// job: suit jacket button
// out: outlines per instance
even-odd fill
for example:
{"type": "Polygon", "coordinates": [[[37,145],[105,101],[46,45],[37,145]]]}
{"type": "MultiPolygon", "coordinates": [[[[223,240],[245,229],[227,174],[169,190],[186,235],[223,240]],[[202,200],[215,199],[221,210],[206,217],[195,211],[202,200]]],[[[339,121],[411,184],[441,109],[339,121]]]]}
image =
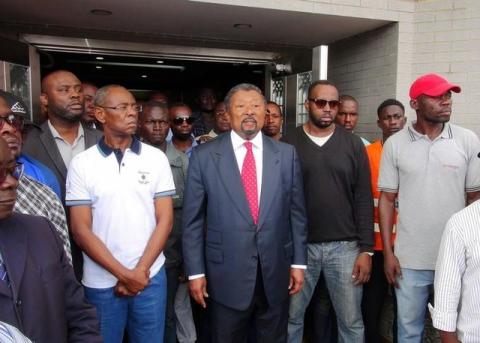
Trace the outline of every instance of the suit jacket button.
{"type": "Polygon", "coordinates": [[[19,299],[17,299],[15,303],[17,307],[23,306],[22,305],[22,301],[19,299]]]}
{"type": "Polygon", "coordinates": [[[254,255],[253,257],[252,255],[252,260],[257,260],[258,258],[258,256],[254,255]]]}

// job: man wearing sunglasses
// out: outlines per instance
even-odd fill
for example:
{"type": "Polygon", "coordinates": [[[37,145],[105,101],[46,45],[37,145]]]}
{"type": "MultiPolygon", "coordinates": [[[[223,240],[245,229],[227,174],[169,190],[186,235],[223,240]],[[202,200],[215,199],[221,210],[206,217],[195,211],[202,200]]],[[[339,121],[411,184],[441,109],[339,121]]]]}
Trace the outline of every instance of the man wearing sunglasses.
{"type": "Polygon", "coordinates": [[[22,174],[22,168],[15,160],[6,142],[0,138],[0,322],[4,322],[17,328],[33,342],[101,342],[95,310],[85,299],[82,287],[77,282],[64,250],[52,224],[46,218],[13,213],[13,208],[16,201],[16,189],[22,174]]]}
{"type": "Polygon", "coordinates": [[[60,188],[53,173],[44,165],[28,156],[22,154],[22,131],[24,128],[24,122],[28,120],[28,111],[20,99],[12,94],[0,91],[0,133],[2,138],[7,142],[8,146],[17,162],[22,164],[25,174],[19,181],[19,185],[17,191],[17,199],[15,205],[14,211],[20,213],[43,216],[50,220],[54,225],[61,239],[68,259],[71,263],[71,249],[66,218],[64,209],[59,199],[59,194],[56,194],[50,186],[53,182],[54,187],[60,192],[60,188]]]}
{"type": "Polygon", "coordinates": [[[336,86],[327,80],[313,82],[309,89],[305,106],[309,115],[308,121],[286,137],[286,141],[294,145],[298,152],[303,174],[308,221],[308,265],[303,289],[291,299],[289,318],[289,343],[302,343],[304,314],[322,271],[337,317],[339,342],[364,342],[364,329],[361,311],[362,285],[369,280],[373,250],[373,202],[370,184],[369,163],[363,143],[358,136],[353,135],[334,122],[339,106],[339,95],[336,86]]]}
{"type": "Polygon", "coordinates": [[[192,112],[189,106],[183,103],[176,103],[171,106],[169,112],[171,122],[172,138],[171,142],[176,149],[184,153],[189,157],[190,157],[193,148],[198,145],[192,134],[193,132],[193,125],[196,119],[192,116],[192,112]]]}
{"type": "Polygon", "coordinates": [[[122,86],[110,85],[99,89],[95,97],[96,119],[103,125],[104,135],[98,144],[77,155],[73,160],[68,171],[66,202],[69,207],[73,235],[84,253],[84,267],[82,281],[87,299],[96,306],[99,316],[102,334],[106,343],[121,342],[126,328],[130,342],[160,342],[164,336],[167,285],[164,265],[165,259],[163,250],[172,226],[173,216],[171,196],[175,194],[175,187],[168,159],[162,151],[139,141],[134,135],[137,131],[138,113],[141,109],[130,92],[122,86]]]}

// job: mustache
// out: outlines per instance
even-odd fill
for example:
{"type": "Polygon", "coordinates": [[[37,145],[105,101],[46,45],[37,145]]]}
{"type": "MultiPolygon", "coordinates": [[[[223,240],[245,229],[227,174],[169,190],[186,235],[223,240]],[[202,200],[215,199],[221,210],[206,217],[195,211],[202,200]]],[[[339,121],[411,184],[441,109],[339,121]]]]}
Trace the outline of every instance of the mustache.
{"type": "Polygon", "coordinates": [[[243,118],[242,123],[252,122],[253,123],[257,123],[256,119],[252,117],[248,117],[244,119],[243,118]]]}

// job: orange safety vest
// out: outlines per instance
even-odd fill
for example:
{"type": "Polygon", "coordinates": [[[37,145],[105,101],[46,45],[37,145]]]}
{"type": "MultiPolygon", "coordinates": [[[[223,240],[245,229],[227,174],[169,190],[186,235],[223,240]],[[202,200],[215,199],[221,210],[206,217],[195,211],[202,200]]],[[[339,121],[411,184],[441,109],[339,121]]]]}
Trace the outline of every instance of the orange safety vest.
{"type": "MultiPolygon", "coordinates": [[[[374,250],[381,251],[383,250],[383,245],[380,232],[379,225],[379,217],[378,204],[380,193],[377,188],[379,171],[382,151],[383,149],[383,145],[381,139],[367,146],[366,147],[367,153],[369,160],[371,175],[371,186],[374,203],[374,235],[375,241],[374,250]]],[[[395,237],[397,215],[397,211],[395,208],[394,220],[394,224],[391,243],[393,247],[395,237]]]]}

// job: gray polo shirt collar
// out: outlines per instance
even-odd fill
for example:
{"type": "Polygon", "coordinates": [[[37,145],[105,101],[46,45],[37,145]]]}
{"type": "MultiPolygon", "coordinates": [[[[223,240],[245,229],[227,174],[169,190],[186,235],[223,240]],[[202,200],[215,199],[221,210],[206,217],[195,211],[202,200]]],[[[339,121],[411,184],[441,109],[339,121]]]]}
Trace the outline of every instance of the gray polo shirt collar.
{"type": "MultiPolygon", "coordinates": [[[[412,121],[407,127],[408,132],[410,138],[412,142],[417,140],[424,139],[430,140],[428,136],[424,134],[422,134],[415,130],[413,125],[417,122],[416,121],[412,121]]],[[[435,140],[440,139],[453,139],[453,135],[451,127],[449,123],[445,123],[443,129],[441,133],[435,140]]]]}
{"type": "MultiPolygon", "coordinates": [[[[68,144],[70,144],[69,143],[65,141],[63,137],[62,137],[51,123],[49,120],[47,122],[53,137],[56,139],[62,140],[64,142],[68,144]]],[[[77,136],[72,146],[75,146],[79,140],[83,138],[84,136],[84,130],[82,125],[80,124],[79,124],[77,136]]]]}

